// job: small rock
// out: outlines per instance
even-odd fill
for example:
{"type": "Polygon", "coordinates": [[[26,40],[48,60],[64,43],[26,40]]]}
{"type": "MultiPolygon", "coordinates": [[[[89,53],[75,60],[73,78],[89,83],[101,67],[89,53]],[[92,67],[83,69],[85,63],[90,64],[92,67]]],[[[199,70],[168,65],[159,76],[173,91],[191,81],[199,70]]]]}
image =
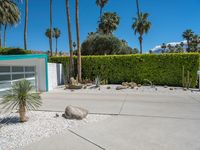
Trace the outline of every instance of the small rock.
{"type": "Polygon", "coordinates": [[[187,91],[187,88],[183,88],[184,91],[187,91]]]}
{"type": "Polygon", "coordinates": [[[157,90],[159,89],[155,88],[156,91],[159,91],[157,90]]]}
{"type": "Polygon", "coordinates": [[[136,86],[140,87],[143,85],[139,84],[136,86]]]}
{"type": "Polygon", "coordinates": [[[108,85],[107,89],[111,89],[110,85],[109,87],[108,85]]]}
{"type": "Polygon", "coordinates": [[[127,89],[127,87],[123,86],[118,86],[117,85],[116,90],[120,90],[127,89]]]}
{"type": "Polygon", "coordinates": [[[54,117],[54,118],[58,118],[59,116],[60,115],[56,113],[54,117]]]}
{"type": "Polygon", "coordinates": [[[167,84],[166,86],[165,84],[164,88],[168,88],[167,84]]]}
{"type": "Polygon", "coordinates": [[[86,117],[88,114],[88,110],[87,110],[83,108],[72,106],[67,106],[65,110],[65,114],[63,114],[63,118],[64,117],[67,119],[74,119],[81,120],[85,118],[86,118],[86,117]]]}
{"type": "Polygon", "coordinates": [[[169,88],[169,90],[174,90],[174,88],[169,88]]]}
{"type": "Polygon", "coordinates": [[[84,86],[83,89],[87,89],[87,86],[84,86]]]}

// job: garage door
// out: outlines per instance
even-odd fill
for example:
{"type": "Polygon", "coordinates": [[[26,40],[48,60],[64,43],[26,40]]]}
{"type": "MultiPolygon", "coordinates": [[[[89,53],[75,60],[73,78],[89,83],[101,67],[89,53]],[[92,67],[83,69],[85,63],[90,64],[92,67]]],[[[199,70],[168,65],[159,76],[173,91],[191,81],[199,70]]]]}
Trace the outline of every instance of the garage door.
{"type": "Polygon", "coordinates": [[[29,80],[36,90],[37,88],[36,79],[35,66],[0,66],[0,97],[4,94],[6,90],[9,90],[11,88],[12,84],[16,82],[24,79],[29,80]]]}

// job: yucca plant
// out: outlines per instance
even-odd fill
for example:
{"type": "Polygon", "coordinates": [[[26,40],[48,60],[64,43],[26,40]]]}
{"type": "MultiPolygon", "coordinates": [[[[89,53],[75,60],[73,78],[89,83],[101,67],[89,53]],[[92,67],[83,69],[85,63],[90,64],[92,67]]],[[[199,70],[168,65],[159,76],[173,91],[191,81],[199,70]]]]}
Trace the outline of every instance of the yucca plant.
{"type": "Polygon", "coordinates": [[[8,91],[3,98],[1,103],[0,104],[3,105],[3,109],[7,110],[5,111],[17,109],[19,113],[20,121],[21,122],[25,122],[27,121],[26,112],[28,110],[36,110],[42,103],[41,98],[39,93],[33,93],[33,87],[30,82],[26,80],[22,80],[22,81],[15,82],[12,86],[11,90],[8,91]]]}

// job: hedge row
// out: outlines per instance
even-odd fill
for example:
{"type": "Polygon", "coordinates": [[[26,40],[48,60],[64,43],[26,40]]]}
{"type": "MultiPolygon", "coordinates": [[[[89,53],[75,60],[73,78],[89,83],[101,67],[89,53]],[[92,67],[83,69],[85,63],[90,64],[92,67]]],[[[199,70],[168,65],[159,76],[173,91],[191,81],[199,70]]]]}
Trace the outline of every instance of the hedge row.
{"type": "Polygon", "coordinates": [[[33,53],[29,50],[25,50],[18,48],[0,48],[0,55],[19,55],[26,54],[30,54],[33,53]]]}
{"type": "MultiPolygon", "coordinates": [[[[121,83],[126,81],[128,82],[133,81],[137,83],[144,83],[145,78],[153,82],[153,84],[157,85],[182,86],[182,69],[184,65],[185,72],[190,71],[190,75],[192,79],[191,87],[195,87],[197,84],[197,71],[199,70],[200,62],[200,55],[196,53],[185,54],[183,53],[181,54],[162,54],[158,55],[154,54],[132,55],[122,55],[118,56],[114,55],[106,56],[82,56],[82,71],[84,79],[89,79],[94,80],[95,76],[99,76],[103,79],[108,80],[109,83],[116,84],[121,83]]],[[[50,62],[62,63],[65,67],[69,62],[69,57],[50,57],[50,62]]],[[[74,58],[75,62],[76,64],[76,58],[74,58]]]]}

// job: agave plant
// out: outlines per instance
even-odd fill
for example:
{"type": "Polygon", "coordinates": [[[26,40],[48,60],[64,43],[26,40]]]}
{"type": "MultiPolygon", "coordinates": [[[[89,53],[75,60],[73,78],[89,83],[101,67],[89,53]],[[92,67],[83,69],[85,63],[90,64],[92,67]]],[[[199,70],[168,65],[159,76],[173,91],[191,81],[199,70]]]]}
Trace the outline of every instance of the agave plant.
{"type": "Polygon", "coordinates": [[[5,96],[4,95],[2,101],[0,104],[3,105],[3,109],[7,110],[5,111],[17,109],[19,113],[20,121],[21,122],[25,122],[27,121],[26,112],[28,110],[36,110],[42,103],[41,98],[39,93],[33,93],[33,87],[30,82],[26,80],[22,80],[22,81],[15,82],[12,86],[11,90],[8,91],[5,96]]]}

